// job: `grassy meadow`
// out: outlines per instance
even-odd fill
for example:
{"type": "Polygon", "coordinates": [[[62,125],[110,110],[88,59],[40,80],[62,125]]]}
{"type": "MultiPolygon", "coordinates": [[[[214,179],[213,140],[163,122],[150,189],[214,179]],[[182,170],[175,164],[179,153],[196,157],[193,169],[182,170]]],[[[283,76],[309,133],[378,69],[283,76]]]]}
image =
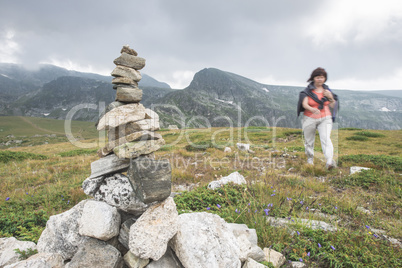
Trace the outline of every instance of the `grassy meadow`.
{"type": "MultiPolygon", "coordinates": [[[[228,222],[243,223],[257,230],[260,248],[270,247],[284,254],[288,260],[301,261],[313,267],[402,267],[402,250],[384,238],[391,237],[400,241],[402,237],[401,211],[402,159],[402,131],[363,130],[350,128],[333,131],[332,137],[339,168],[326,171],[318,135],[316,139],[316,157],[314,166],[306,164],[301,129],[251,127],[246,128],[215,128],[209,129],[159,130],[167,143],[155,154],[158,159],[169,159],[172,166],[172,192],[183,192],[174,197],[179,213],[201,211],[218,214],[228,222]],[[236,171],[247,179],[247,185],[228,185],[216,191],[207,189],[207,183],[236,171]],[[300,224],[300,219],[325,221],[338,229],[334,232],[310,229],[300,224]],[[267,221],[267,216],[289,219],[292,224],[287,227],[276,227],[267,221]],[[368,167],[372,169],[349,176],[350,166],[368,167]],[[251,152],[241,152],[235,147],[238,142],[251,144],[251,152]],[[224,147],[231,147],[231,152],[224,152],[224,147]]],[[[88,198],[81,189],[81,184],[90,174],[90,163],[98,159],[96,151],[105,142],[91,122],[72,122],[72,132],[77,142],[73,145],[64,135],[64,121],[24,117],[0,117],[0,184],[0,237],[13,236],[23,240],[37,241],[49,217],[69,209],[82,200],[88,198]],[[4,145],[11,139],[24,141],[18,144],[4,145]],[[46,134],[57,134],[49,138],[46,134]]]]}

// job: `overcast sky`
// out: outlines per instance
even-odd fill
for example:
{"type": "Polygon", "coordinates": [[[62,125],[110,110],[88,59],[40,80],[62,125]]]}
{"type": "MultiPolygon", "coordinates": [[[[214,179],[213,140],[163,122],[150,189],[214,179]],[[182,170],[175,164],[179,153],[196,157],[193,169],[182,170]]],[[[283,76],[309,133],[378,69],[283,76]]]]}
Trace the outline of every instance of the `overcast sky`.
{"type": "Polygon", "coordinates": [[[109,74],[114,68],[113,60],[119,56],[122,45],[128,44],[146,59],[146,67],[141,71],[178,89],[188,86],[196,72],[211,67],[235,73],[265,84],[304,86],[312,70],[318,67],[324,67],[329,75],[327,83],[333,89],[402,89],[402,0],[396,0],[246,0],[117,0],[113,1],[97,0],[47,0],[0,0],[0,62],[11,62],[32,66],[38,63],[48,63],[74,70],[109,74]]]}

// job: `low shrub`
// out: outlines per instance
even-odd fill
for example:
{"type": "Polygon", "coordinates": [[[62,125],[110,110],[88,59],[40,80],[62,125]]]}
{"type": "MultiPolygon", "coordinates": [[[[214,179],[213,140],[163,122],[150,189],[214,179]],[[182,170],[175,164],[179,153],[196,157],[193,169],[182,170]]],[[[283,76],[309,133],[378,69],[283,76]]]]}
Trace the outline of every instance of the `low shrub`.
{"type": "Polygon", "coordinates": [[[362,131],[354,133],[354,135],[362,136],[367,137],[385,137],[385,135],[378,133],[371,132],[367,131],[362,131]]]}
{"type": "Polygon", "coordinates": [[[3,151],[0,151],[0,162],[7,163],[11,161],[22,161],[27,159],[42,160],[48,159],[48,157],[44,155],[37,154],[24,152],[23,152],[3,151]]]}
{"type": "Polygon", "coordinates": [[[375,168],[380,169],[391,169],[397,172],[402,172],[402,157],[397,156],[381,155],[371,155],[359,154],[357,155],[344,155],[339,157],[338,161],[340,166],[344,166],[346,162],[347,163],[353,165],[368,165],[375,168]]]}
{"type": "Polygon", "coordinates": [[[368,139],[368,137],[364,136],[355,135],[353,136],[347,137],[346,140],[361,141],[367,141],[368,139]]]}

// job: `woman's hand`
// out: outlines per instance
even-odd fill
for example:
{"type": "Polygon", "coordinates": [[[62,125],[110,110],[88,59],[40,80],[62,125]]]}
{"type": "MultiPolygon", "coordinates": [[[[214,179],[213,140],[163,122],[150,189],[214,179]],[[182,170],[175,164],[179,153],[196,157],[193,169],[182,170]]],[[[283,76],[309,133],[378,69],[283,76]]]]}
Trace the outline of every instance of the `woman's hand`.
{"type": "Polygon", "coordinates": [[[311,108],[310,111],[311,112],[314,114],[320,114],[320,110],[316,108],[311,108]]]}
{"type": "Polygon", "coordinates": [[[334,99],[333,94],[331,93],[332,92],[326,89],[323,94],[324,96],[328,98],[328,100],[332,102],[334,99]]]}

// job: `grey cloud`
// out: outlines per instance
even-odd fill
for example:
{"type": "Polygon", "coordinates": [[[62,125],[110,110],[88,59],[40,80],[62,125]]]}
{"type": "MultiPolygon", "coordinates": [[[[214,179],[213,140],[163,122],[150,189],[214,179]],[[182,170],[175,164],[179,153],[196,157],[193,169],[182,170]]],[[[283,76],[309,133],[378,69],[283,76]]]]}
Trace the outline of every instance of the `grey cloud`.
{"type": "Polygon", "coordinates": [[[113,59],[118,56],[120,48],[123,44],[128,44],[137,50],[139,54],[147,59],[147,65],[143,72],[155,77],[172,77],[174,72],[188,70],[196,72],[205,67],[215,67],[254,79],[271,76],[280,81],[299,81],[303,85],[311,70],[318,66],[325,67],[330,73],[331,79],[342,79],[350,77],[361,79],[388,74],[392,71],[402,67],[400,60],[402,53],[400,49],[401,41],[392,37],[400,35],[402,20],[395,18],[387,33],[388,38],[379,38],[363,44],[350,43],[344,44],[335,43],[323,48],[316,47],[309,37],[305,35],[306,19],[318,12],[325,12],[323,1],[297,1],[291,0],[273,1],[259,0],[241,1],[237,0],[227,1],[206,0],[202,1],[171,0],[125,1],[50,1],[39,0],[35,1],[4,1],[0,13],[0,33],[12,29],[16,34],[14,39],[20,46],[20,52],[16,55],[23,64],[31,64],[52,59],[69,60],[83,66],[90,65],[100,70],[113,69],[113,59]]]}

